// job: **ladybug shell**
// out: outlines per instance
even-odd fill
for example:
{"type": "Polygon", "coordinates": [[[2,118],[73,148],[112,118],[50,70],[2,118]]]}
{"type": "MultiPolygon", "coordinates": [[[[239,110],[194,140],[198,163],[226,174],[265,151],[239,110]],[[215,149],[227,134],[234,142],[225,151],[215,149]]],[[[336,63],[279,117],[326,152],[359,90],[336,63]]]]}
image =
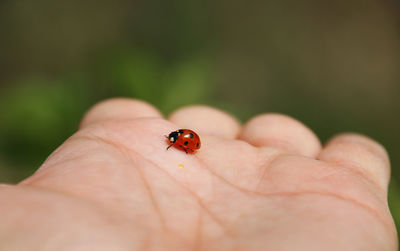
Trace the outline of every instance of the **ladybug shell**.
{"type": "Polygon", "coordinates": [[[183,150],[187,153],[189,152],[193,152],[201,147],[201,144],[199,136],[193,131],[189,129],[180,129],[173,132],[172,132],[168,135],[168,139],[171,144],[168,148],[173,145],[177,148],[183,150]]]}

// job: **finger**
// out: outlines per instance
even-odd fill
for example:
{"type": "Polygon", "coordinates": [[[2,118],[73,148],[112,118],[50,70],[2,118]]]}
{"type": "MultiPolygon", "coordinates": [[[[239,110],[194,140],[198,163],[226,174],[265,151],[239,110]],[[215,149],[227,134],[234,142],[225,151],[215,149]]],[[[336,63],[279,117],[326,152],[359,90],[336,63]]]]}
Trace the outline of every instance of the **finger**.
{"type": "Polygon", "coordinates": [[[379,186],[386,190],[390,179],[390,164],[388,155],[383,146],[371,139],[365,136],[351,133],[346,134],[342,134],[332,138],[319,154],[318,159],[329,162],[345,166],[361,173],[379,186]]]}
{"type": "Polygon", "coordinates": [[[144,117],[162,117],[161,113],[154,107],[148,103],[139,100],[124,98],[113,98],[101,102],[97,104],[89,110],[81,121],[80,128],[82,128],[94,123],[96,123],[108,120],[119,120],[132,119],[144,117]]]}
{"type": "Polygon", "coordinates": [[[204,135],[213,135],[225,138],[230,139],[236,138],[240,130],[240,123],[237,119],[223,111],[211,107],[205,106],[201,106],[190,106],[179,109],[170,115],[169,120],[177,125],[182,128],[192,129],[204,135]]]}
{"type": "Polygon", "coordinates": [[[302,123],[290,117],[279,114],[263,114],[253,118],[244,125],[240,138],[248,142],[253,145],[261,147],[271,147],[279,149],[286,153],[299,154],[304,156],[313,157],[317,155],[321,148],[319,140],[313,132],[302,123]]]}

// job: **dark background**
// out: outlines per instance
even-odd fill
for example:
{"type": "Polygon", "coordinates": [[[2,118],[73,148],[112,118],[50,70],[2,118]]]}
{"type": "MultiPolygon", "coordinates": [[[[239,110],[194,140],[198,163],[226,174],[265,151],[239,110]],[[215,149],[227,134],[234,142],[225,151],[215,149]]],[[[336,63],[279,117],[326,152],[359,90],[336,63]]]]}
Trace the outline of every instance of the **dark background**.
{"type": "Polygon", "coordinates": [[[0,183],[16,183],[34,172],[51,152],[75,131],[82,115],[94,103],[107,97],[122,96],[143,99],[153,104],[166,114],[183,105],[199,103],[215,106],[228,111],[245,121],[258,113],[269,112],[285,113],[298,119],[314,130],[323,142],[338,132],[353,131],[368,135],[382,143],[390,154],[393,167],[389,198],[390,206],[397,223],[400,224],[400,120],[399,116],[400,100],[400,7],[396,1],[360,0],[338,0],[332,1],[300,0],[241,1],[219,0],[190,1],[186,0],[117,0],[113,1],[97,0],[63,1],[41,0],[1,0],[0,5],[0,183]]]}

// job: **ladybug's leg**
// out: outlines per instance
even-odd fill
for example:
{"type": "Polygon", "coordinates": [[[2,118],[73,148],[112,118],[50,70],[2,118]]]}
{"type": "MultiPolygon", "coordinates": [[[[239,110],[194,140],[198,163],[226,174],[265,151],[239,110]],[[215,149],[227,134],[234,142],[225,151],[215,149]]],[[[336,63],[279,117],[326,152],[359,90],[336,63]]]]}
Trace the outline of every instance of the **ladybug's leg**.
{"type": "Polygon", "coordinates": [[[193,153],[195,151],[193,149],[187,148],[189,150],[193,153]]]}
{"type": "Polygon", "coordinates": [[[188,153],[186,148],[185,148],[180,145],[180,147],[184,150],[186,154],[188,153]]]}
{"type": "Polygon", "coordinates": [[[170,145],[165,149],[167,150],[172,146],[175,144],[172,144],[170,145]]]}

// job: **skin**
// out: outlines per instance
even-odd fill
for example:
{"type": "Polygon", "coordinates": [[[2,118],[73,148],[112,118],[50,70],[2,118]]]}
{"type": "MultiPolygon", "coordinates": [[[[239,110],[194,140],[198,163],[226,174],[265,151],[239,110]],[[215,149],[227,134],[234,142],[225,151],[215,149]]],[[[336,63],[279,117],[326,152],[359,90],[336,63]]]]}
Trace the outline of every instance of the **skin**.
{"type": "Polygon", "coordinates": [[[397,251],[396,229],[387,205],[387,190],[390,173],[389,159],[384,148],[371,139],[361,135],[348,133],[335,136],[323,147],[312,131],[295,119],[280,114],[261,114],[242,125],[228,113],[206,106],[191,106],[178,109],[167,120],[153,107],[143,101],[124,99],[115,99],[102,102],[92,108],[83,119],[79,130],[50,155],[37,172],[17,185],[0,185],[0,250],[130,250],[306,250],[397,251]],[[201,136],[202,147],[194,155],[172,148],[166,152],[167,143],[163,135],[180,128],[191,128],[201,136]]]}

